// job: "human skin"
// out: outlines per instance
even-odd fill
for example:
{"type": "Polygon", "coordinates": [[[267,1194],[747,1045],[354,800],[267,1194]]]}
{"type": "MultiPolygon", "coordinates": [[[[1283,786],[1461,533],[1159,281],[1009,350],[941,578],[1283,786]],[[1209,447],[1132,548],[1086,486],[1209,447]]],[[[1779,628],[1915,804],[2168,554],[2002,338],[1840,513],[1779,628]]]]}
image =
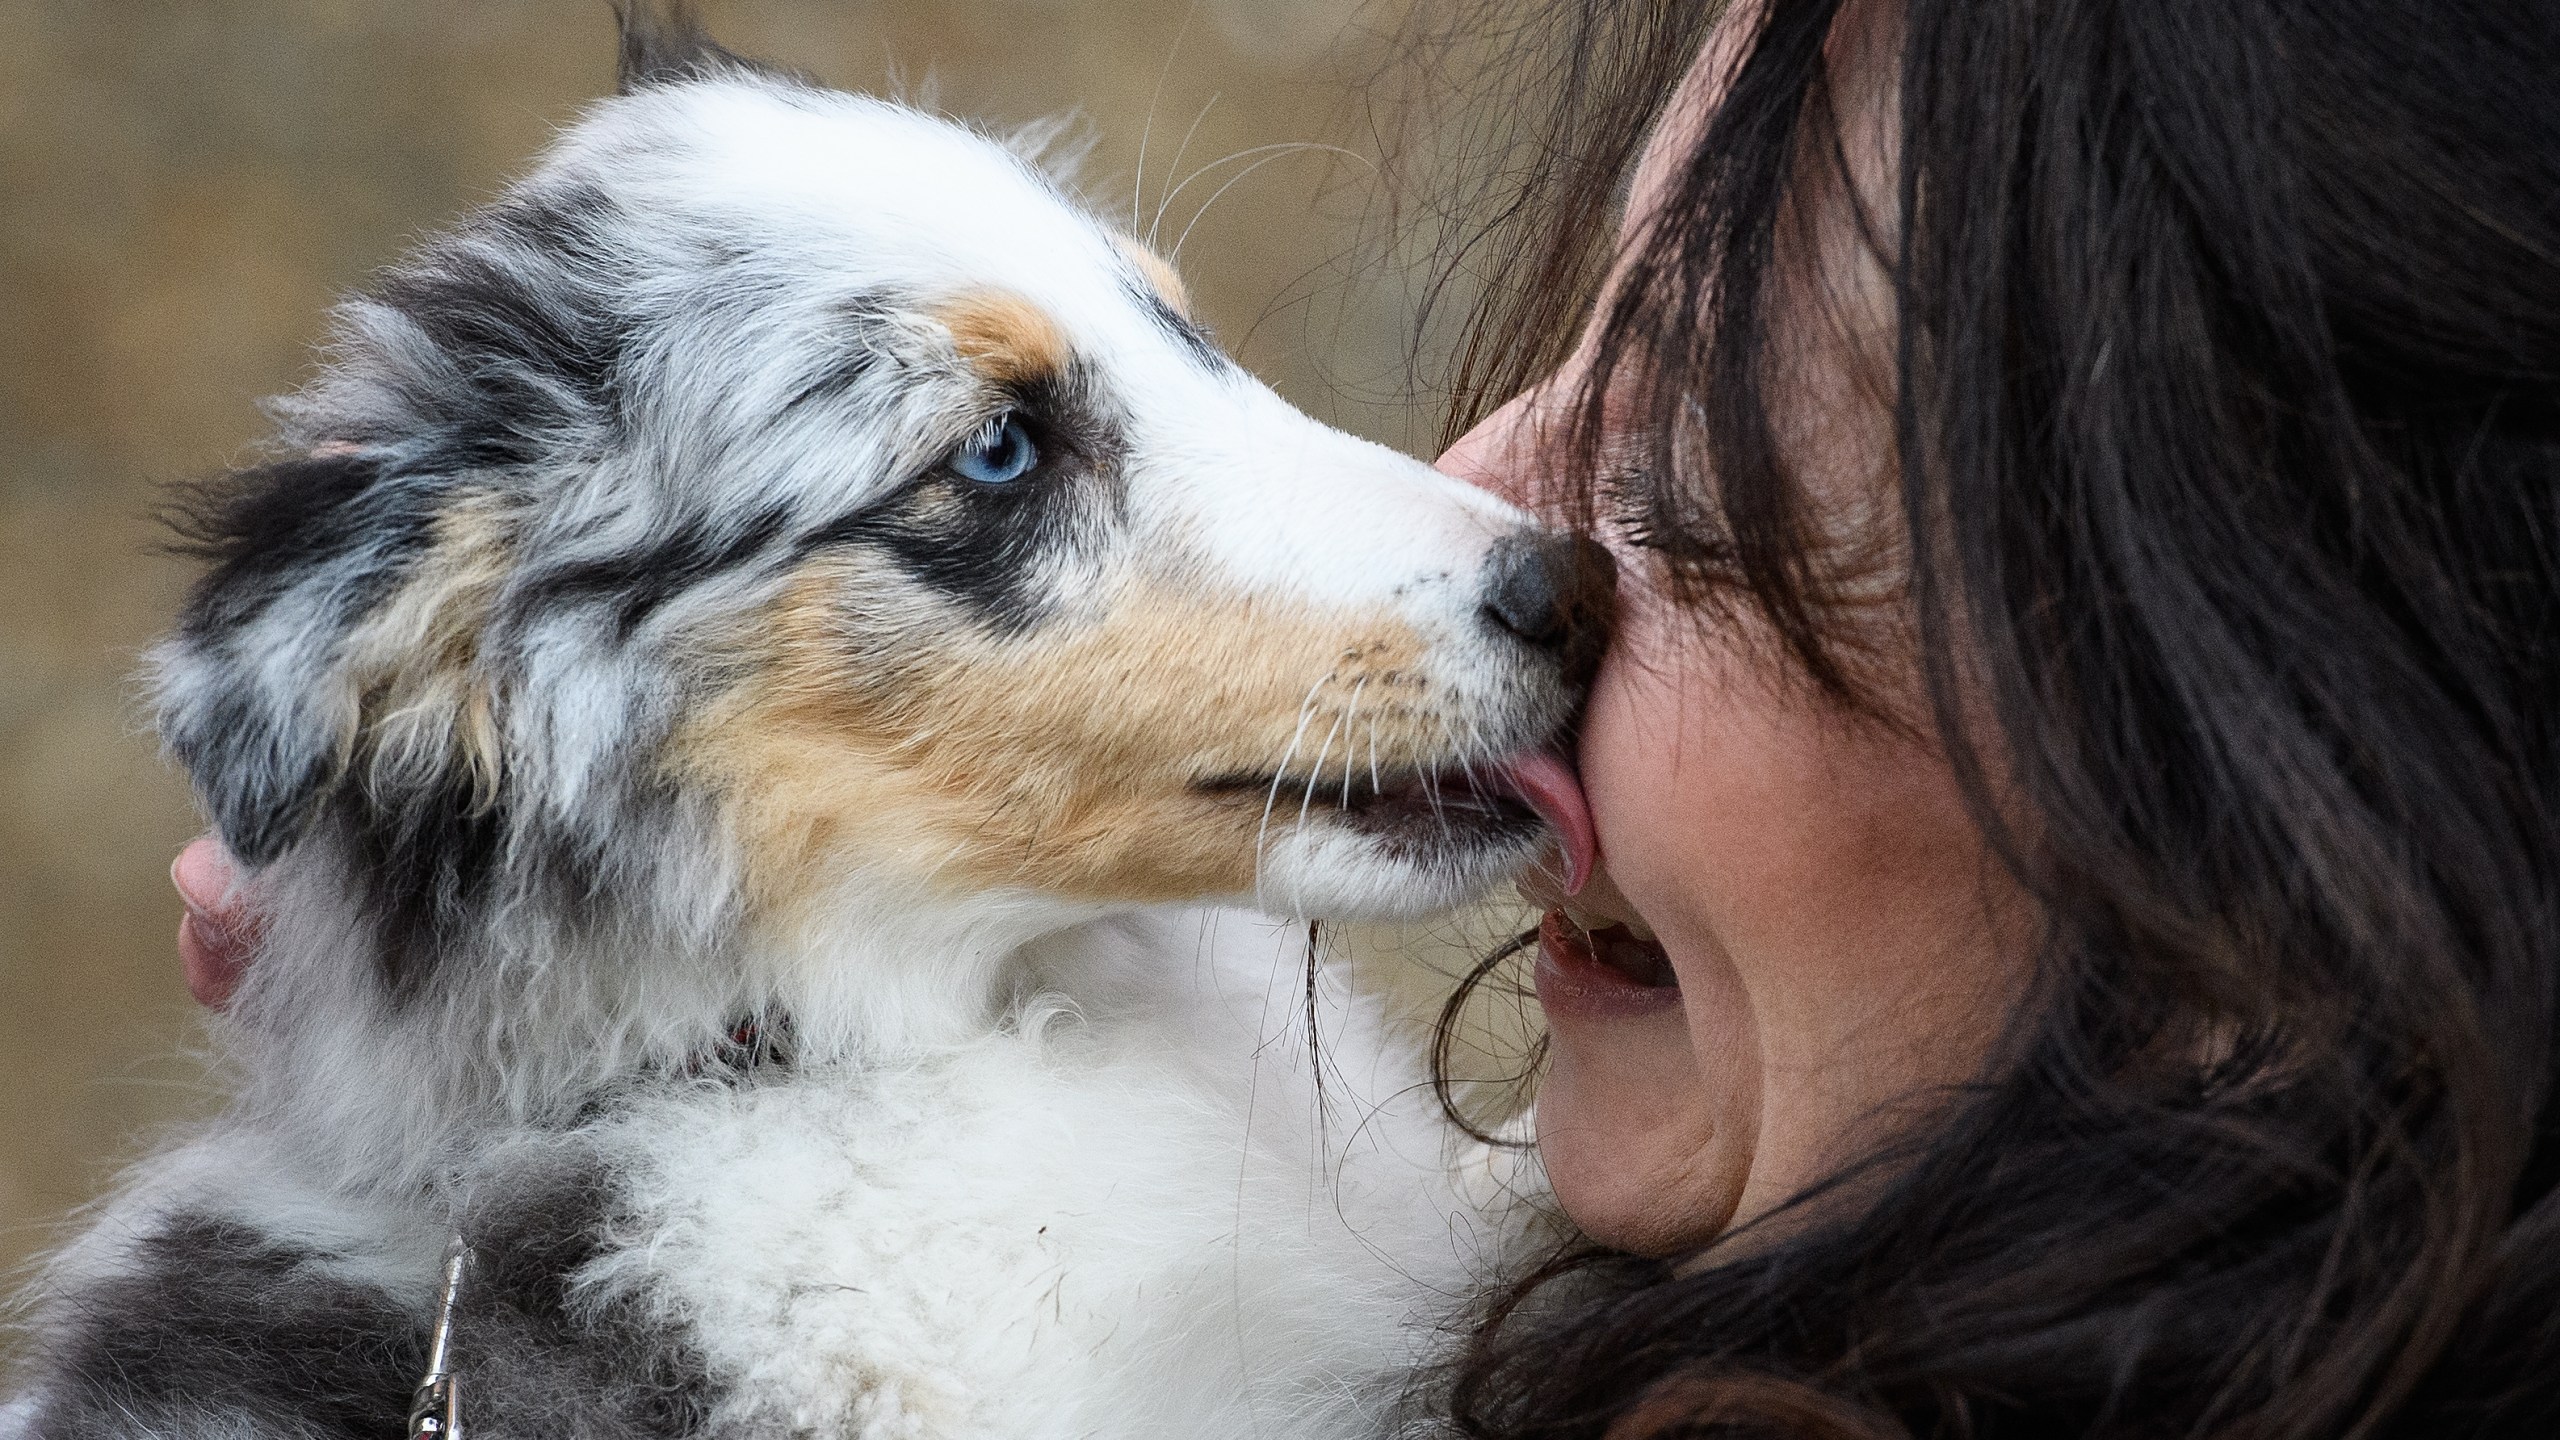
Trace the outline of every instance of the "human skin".
{"type": "Polygon", "coordinates": [[[235,891],[240,873],[236,863],[216,838],[206,834],[189,843],[172,864],[171,878],[185,905],[176,939],[191,997],[208,1008],[221,1009],[229,1002],[256,945],[254,909],[235,891]]]}
{"type": "MultiPolygon", "coordinates": [[[[1928,719],[1900,612],[1900,523],[1891,490],[1889,389],[1876,384],[1890,332],[1882,267],[1856,238],[1846,205],[1814,202],[1793,262],[1812,280],[1779,304],[1781,360],[1769,400],[1782,445],[1828,536],[1849,624],[1885,638],[1862,674],[1890,720],[1853,712],[1803,679],[1747,605],[1686,610],[1667,595],[1658,564],[1603,515],[1599,530],[1621,564],[1619,632],[1596,680],[1577,760],[1600,848],[1593,880],[1570,899],[1553,880],[1524,883],[1530,898],[1549,905],[1535,978],[1550,1029],[1550,1067],[1537,1101],[1538,1145],[1563,1209],[1596,1240],[1641,1254],[1681,1254],[1776,1208],[1902,1126],[1925,1124],[1939,1101],[1980,1069],[2026,976],[2026,906],[1988,851],[1928,719]]],[[[1593,360],[1589,334],[1560,372],[1484,421],[1440,459],[1441,468],[1535,507],[1547,504],[1555,417],[1593,360]]],[[[1630,228],[1663,202],[1678,160],[1697,143],[1752,15],[1738,5],[1712,37],[1640,163],[1628,204],[1630,228]]],[[[1883,96],[1851,97],[1844,122],[1857,186],[1888,197],[1883,96]]],[[[1833,62],[1848,74],[1891,73],[1879,32],[1835,34],[1833,62]]]]}

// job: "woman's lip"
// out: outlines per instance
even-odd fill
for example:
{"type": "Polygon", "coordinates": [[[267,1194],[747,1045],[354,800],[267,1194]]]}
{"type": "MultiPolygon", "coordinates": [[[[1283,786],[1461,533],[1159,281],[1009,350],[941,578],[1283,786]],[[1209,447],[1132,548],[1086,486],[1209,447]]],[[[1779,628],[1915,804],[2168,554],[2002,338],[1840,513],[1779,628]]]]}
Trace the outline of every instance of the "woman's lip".
{"type": "Polygon", "coordinates": [[[1560,909],[1550,909],[1541,920],[1535,982],[1541,1004],[1551,1015],[1624,1016],[1653,1013],[1677,1006],[1681,995],[1676,983],[1653,983],[1599,957],[1598,946],[1650,952],[1639,956],[1668,979],[1668,964],[1659,947],[1615,928],[1596,937],[1585,931],[1560,909]]]}

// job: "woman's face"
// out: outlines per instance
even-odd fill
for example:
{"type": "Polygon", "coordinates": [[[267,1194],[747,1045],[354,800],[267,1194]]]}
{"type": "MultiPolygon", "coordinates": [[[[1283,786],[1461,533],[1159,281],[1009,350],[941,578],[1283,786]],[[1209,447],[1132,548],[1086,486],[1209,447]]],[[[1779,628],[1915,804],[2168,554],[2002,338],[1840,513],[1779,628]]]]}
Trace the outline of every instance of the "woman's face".
{"type": "MultiPolygon", "coordinates": [[[[1601,527],[1622,565],[1620,632],[1596,682],[1578,759],[1602,857],[1593,881],[1572,900],[1523,886],[1551,908],[1542,932],[1536,984],[1551,1028],[1551,1067],[1536,1106],[1539,1146],[1564,1209],[1597,1240],[1657,1255],[1686,1249],[1765,1211],[1928,1107],[1937,1088],[1966,1080],[1980,1063],[2022,975],[2015,897],[1969,819],[1948,763],[1922,725],[1894,728],[1845,713],[1792,676],[1755,620],[1687,613],[1666,599],[1645,554],[1616,535],[1601,527]]],[[[1886,286],[1847,217],[1816,210],[1800,252],[1832,304],[1803,310],[1770,397],[1774,418],[1808,494],[1844,535],[1891,514],[1890,415],[1874,381],[1886,286]]],[[[1535,505],[1554,397],[1573,393],[1582,359],[1465,436],[1441,467],[1535,505]]],[[[1692,73],[1637,174],[1629,216],[1642,217],[1701,130],[1750,8],[1738,5],[1692,73]]],[[[1861,187],[1876,180],[1884,104],[1847,105],[1844,121],[1861,187]]],[[[1892,610],[1897,574],[1851,577],[1880,613],[1892,610]]],[[[1891,72],[1835,52],[1834,63],[1849,74],[1891,72]]]]}

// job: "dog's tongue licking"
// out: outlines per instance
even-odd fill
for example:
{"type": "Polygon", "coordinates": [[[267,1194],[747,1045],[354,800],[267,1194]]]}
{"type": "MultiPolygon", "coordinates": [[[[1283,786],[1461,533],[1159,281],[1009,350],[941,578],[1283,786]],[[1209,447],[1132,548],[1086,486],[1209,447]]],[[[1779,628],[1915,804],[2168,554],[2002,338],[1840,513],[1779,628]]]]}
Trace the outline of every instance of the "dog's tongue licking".
{"type": "Polygon", "coordinates": [[[1514,790],[1549,823],[1558,835],[1566,865],[1566,893],[1579,893],[1592,873],[1597,851],[1596,833],[1582,789],[1572,768],[1556,753],[1540,750],[1519,754],[1504,762],[1503,773],[1514,790]]]}

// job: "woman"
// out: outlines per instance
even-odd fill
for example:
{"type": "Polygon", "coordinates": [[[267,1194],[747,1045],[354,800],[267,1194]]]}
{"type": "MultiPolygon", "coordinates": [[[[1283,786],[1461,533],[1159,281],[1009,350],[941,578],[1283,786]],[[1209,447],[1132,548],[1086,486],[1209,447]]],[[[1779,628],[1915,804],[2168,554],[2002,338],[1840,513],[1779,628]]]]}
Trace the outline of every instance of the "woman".
{"type": "MultiPolygon", "coordinates": [[[[1539,1140],[1564,1206],[1601,1245],[1499,1301],[1439,1397],[1469,1435],[2542,1435],[2560,1431],[2560,1110],[2555,1110],[2555,647],[2560,635],[2560,19],[2535,0],[1766,0],[1711,22],[1704,6],[1581,3],[1509,34],[1557,104],[1506,156],[1505,230],[1460,263],[1517,281],[1482,304],[1462,396],[1517,394],[1450,451],[1447,466],[1594,530],[1621,559],[1624,622],[1582,735],[1581,771],[1605,866],[1542,926],[1538,981],[1553,1029],[1539,1140]],[[1633,164],[1617,237],[1591,224],[1633,164]]],[[[224,970],[212,911],[190,920],[190,972],[216,1000],[224,970]]],[[[219,860],[191,851],[179,879],[201,902],[223,889],[219,860]]]]}

